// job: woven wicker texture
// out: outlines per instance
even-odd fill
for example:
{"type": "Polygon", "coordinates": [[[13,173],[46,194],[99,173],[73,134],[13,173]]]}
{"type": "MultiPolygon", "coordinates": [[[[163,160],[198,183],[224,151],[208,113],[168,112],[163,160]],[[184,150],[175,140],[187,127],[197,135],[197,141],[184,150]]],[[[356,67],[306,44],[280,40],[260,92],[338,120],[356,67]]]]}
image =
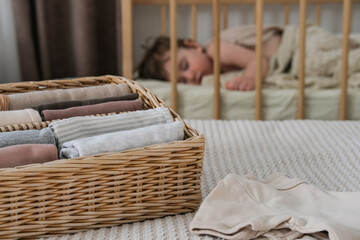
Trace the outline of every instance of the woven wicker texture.
{"type": "MultiPolygon", "coordinates": [[[[185,123],[186,140],[129,150],[119,153],[109,153],[73,159],[58,160],[42,164],[27,165],[15,168],[0,169],[0,239],[31,238],[56,234],[71,233],[87,229],[96,228],[160,217],[173,214],[189,212],[198,208],[201,199],[200,180],[204,150],[204,137],[185,123]]],[[[166,104],[149,91],[133,81],[114,76],[90,77],[71,80],[56,80],[37,82],[6,84],[0,85],[0,93],[7,94],[56,88],[64,88],[83,87],[111,83],[115,84],[126,83],[133,92],[138,92],[143,101],[143,109],[155,108],[160,106],[167,107],[166,104]]],[[[13,125],[1,128],[0,131],[7,131],[33,129],[40,129],[47,126],[51,122],[43,122],[13,125]]],[[[178,115],[170,109],[174,118],[182,121],[178,115]]]]}

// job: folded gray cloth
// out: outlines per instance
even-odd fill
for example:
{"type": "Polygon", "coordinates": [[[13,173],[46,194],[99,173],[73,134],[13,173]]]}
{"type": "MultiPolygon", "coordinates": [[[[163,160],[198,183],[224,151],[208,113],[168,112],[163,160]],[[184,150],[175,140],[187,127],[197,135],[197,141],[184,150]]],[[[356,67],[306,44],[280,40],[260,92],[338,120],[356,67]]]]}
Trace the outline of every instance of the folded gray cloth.
{"type": "Polygon", "coordinates": [[[129,149],[147,146],[157,144],[181,140],[184,138],[184,124],[179,121],[160,125],[155,125],[129,130],[115,132],[71,141],[63,143],[63,147],[60,151],[60,158],[73,158],[107,152],[120,152],[129,149]]]}
{"type": "Polygon", "coordinates": [[[121,131],[159,124],[169,123],[174,121],[170,112],[167,108],[162,107],[153,109],[144,110],[107,116],[98,117],[94,116],[75,117],[54,122],[49,125],[49,126],[53,131],[57,140],[58,146],[60,149],[65,141],[66,142],[77,139],[99,135],[117,131],[121,131]]]}
{"type": "Polygon", "coordinates": [[[9,110],[17,110],[21,109],[30,108],[46,103],[52,103],[64,101],[80,100],[84,100],[98,98],[119,96],[126,95],[131,93],[129,87],[125,84],[107,84],[105,85],[88,87],[68,89],[61,89],[51,90],[37,91],[24,93],[20,93],[8,95],[10,101],[9,106],[9,110]]]}
{"type": "Polygon", "coordinates": [[[0,133],[0,147],[5,147],[14,145],[27,144],[51,144],[56,145],[55,138],[53,133],[49,127],[48,127],[41,130],[28,130],[20,131],[4,132],[0,133]]]}

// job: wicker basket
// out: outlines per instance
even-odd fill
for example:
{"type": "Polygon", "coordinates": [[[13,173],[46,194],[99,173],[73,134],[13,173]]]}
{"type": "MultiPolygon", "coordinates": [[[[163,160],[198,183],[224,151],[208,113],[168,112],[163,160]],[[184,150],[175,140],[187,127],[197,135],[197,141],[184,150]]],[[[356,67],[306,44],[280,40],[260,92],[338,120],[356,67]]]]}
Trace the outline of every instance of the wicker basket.
{"type": "MultiPolygon", "coordinates": [[[[46,163],[28,165],[12,168],[0,169],[0,239],[32,238],[76,232],[88,229],[104,227],[137,221],[193,211],[197,209],[201,199],[200,181],[204,149],[204,137],[185,123],[185,140],[129,150],[117,153],[108,153],[72,159],[58,160],[46,163]]],[[[73,88],[107,84],[127,83],[132,92],[138,92],[143,102],[143,110],[167,105],[159,99],[151,92],[134,81],[115,76],[102,76],[100,77],[90,77],[68,80],[55,80],[36,82],[26,82],[10,84],[0,84],[0,94],[8,94],[40,90],[73,88]]],[[[8,131],[46,128],[50,122],[19,124],[0,128],[0,131],[8,131]]],[[[174,118],[182,121],[178,115],[170,109],[174,118]]]]}

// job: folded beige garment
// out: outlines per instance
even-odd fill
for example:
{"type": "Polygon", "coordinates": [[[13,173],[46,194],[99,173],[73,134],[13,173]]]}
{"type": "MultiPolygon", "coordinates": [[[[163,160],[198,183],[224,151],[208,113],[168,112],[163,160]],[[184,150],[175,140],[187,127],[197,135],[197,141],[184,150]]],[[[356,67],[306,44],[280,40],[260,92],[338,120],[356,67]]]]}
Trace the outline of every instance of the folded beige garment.
{"type": "Polygon", "coordinates": [[[23,110],[1,111],[0,112],[0,126],[5,126],[15,124],[25,123],[34,122],[41,122],[42,120],[40,115],[36,110],[32,109],[25,109],[23,110]]]}
{"type": "Polygon", "coordinates": [[[65,89],[49,90],[29,92],[25,93],[13,94],[9,95],[10,102],[9,106],[9,110],[15,110],[29,108],[40,105],[46,103],[51,103],[64,101],[79,100],[84,100],[96,98],[110,97],[126,95],[131,93],[129,87],[125,84],[107,84],[105,85],[81,88],[65,89]]]}
{"type": "Polygon", "coordinates": [[[324,191],[299,179],[289,177],[282,174],[275,174],[268,181],[260,182],[253,178],[240,177],[234,174],[229,174],[222,180],[218,184],[206,198],[201,205],[190,225],[190,230],[195,233],[202,234],[207,234],[227,239],[241,239],[245,240],[265,236],[271,239],[279,239],[294,240],[306,236],[312,237],[316,239],[347,240],[360,239],[360,192],[336,192],[324,191]]]}
{"type": "Polygon", "coordinates": [[[22,145],[18,145],[5,147],[0,149],[0,168],[7,168],[24,165],[37,163],[41,163],[59,159],[58,158],[58,154],[56,146],[51,144],[26,144],[22,145]]]}

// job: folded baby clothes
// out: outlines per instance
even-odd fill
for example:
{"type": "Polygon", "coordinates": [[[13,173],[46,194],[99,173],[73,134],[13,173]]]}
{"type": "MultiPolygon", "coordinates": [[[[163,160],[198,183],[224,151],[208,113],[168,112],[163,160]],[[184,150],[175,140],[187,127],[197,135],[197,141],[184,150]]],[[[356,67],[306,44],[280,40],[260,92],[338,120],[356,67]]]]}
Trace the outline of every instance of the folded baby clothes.
{"type": "Polygon", "coordinates": [[[10,102],[8,95],[0,94],[0,111],[8,111],[9,109],[9,100],[10,102]]]}
{"type": "Polygon", "coordinates": [[[53,133],[51,129],[49,127],[39,130],[26,130],[22,131],[2,132],[0,134],[0,148],[14,145],[29,144],[51,144],[56,145],[55,138],[53,133]]]}
{"type": "Polygon", "coordinates": [[[36,163],[42,163],[50,161],[57,160],[58,158],[58,153],[57,149],[55,145],[47,144],[25,144],[23,145],[18,145],[5,147],[0,149],[0,168],[7,168],[36,163]]]}
{"type": "Polygon", "coordinates": [[[62,119],[69,118],[77,116],[83,116],[99,114],[116,113],[140,110],[142,107],[142,102],[141,98],[136,100],[126,101],[121,101],[109,102],[92,105],[81,106],[64,109],[54,110],[43,110],[41,113],[45,121],[50,121],[58,119],[62,119]]]}
{"type": "Polygon", "coordinates": [[[181,121],[176,121],[171,123],[159,125],[154,125],[130,130],[114,132],[96,136],[65,142],[62,149],[60,151],[60,158],[73,158],[107,152],[118,152],[134,148],[143,147],[163,143],[181,140],[184,138],[184,125],[181,121]]]}
{"type": "Polygon", "coordinates": [[[0,112],[0,126],[4,126],[9,125],[22,123],[37,122],[41,122],[42,120],[39,113],[36,110],[32,109],[25,109],[23,110],[1,111],[0,112]]]}
{"type": "Polygon", "coordinates": [[[53,131],[57,140],[58,147],[61,148],[64,142],[82,138],[94,136],[113,132],[139,128],[151,125],[170,123],[174,121],[170,111],[166,108],[160,107],[155,109],[143,110],[107,116],[98,117],[94,116],[76,117],[62,120],[51,123],[49,126],[53,131]]]}
{"type": "Polygon", "coordinates": [[[190,225],[190,231],[199,234],[207,234],[227,239],[252,239],[258,237],[266,237],[270,239],[284,239],[288,240],[299,239],[316,239],[349,240],[360,239],[360,192],[338,192],[324,191],[299,179],[294,179],[282,174],[276,174],[267,181],[263,182],[229,173],[223,180],[222,179],[202,203],[190,225]]]}
{"type": "Polygon", "coordinates": [[[9,105],[9,110],[16,110],[34,107],[44,103],[51,103],[63,101],[68,100],[83,100],[97,98],[118,96],[130,94],[131,93],[129,87],[125,84],[105,84],[107,85],[89,87],[68,89],[47,90],[41,91],[36,91],[24,93],[14,94],[9,95],[10,102],[9,105]]]}
{"type": "Polygon", "coordinates": [[[65,101],[46,104],[43,104],[38,106],[32,107],[32,108],[36,110],[40,113],[44,110],[54,110],[63,109],[80,106],[91,105],[108,102],[114,101],[131,100],[135,100],[139,98],[139,94],[137,93],[132,93],[126,95],[113,97],[101,98],[91,99],[79,101],[65,101]]]}

